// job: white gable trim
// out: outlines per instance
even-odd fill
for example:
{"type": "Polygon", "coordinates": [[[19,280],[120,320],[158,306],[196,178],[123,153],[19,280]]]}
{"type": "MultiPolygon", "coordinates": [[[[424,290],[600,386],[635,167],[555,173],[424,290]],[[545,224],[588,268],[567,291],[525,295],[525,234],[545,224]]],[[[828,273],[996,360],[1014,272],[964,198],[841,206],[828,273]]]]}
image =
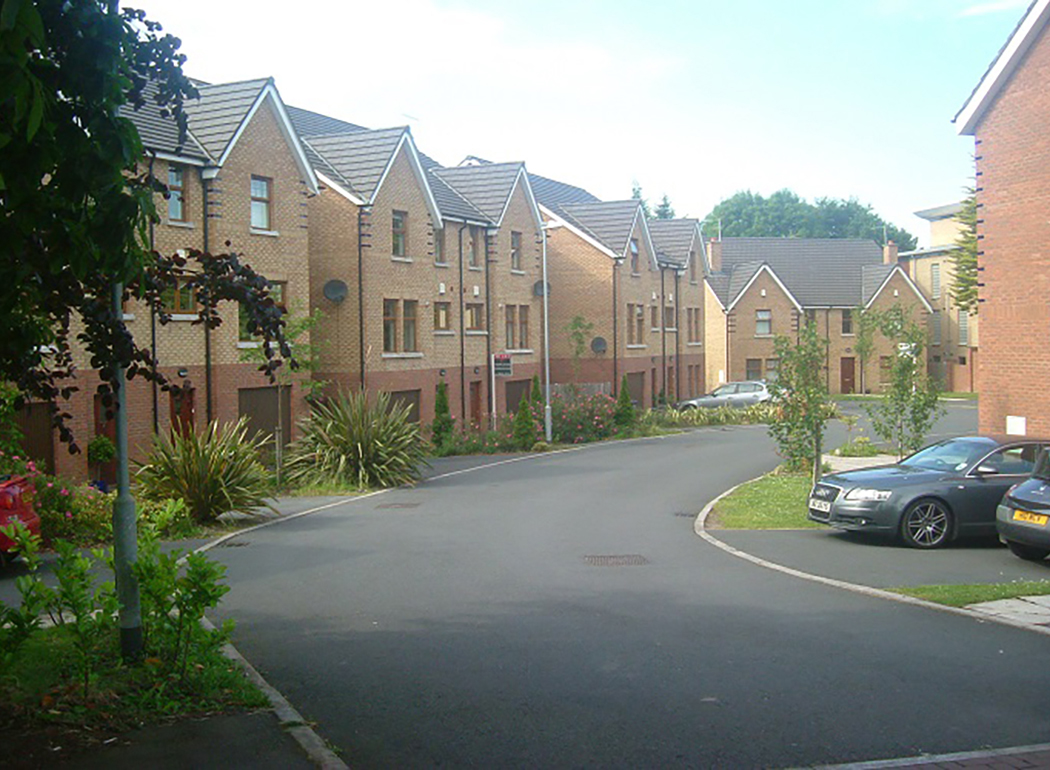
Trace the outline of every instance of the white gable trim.
{"type": "Polygon", "coordinates": [[[407,148],[409,164],[424,194],[426,205],[433,221],[433,226],[437,228],[442,227],[442,219],[424,170],[420,161],[409,129],[405,127],[397,145],[391,154],[371,196],[368,202],[370,206],[374,203],[393,165],[402,149],[407,148]]]}
{"type": "Polygon", "coordinates": [[[739,293],[732,300],[727,308],[727,312],[732,311],[739,301],[747,292],[760,275],[764,272],[768,273],[774,281],[790,300],[796,309],[801,313],[803,309],[802,306],[779,278],[773,269],[767,264],[762,264],[739,293]]]}
{"type": "Polygon", "coordinates": [[[1037,40],[1050,15],[1050,0],[1036,0],[1019,26],[962,108],[953,120],[957,125],[957,132],[962,135],[972,135],[985,112],[1008,81],[1033,43],[1037,40]]]}
{"type": "Polygon", "coordinates": [[[705,276],[709,275],[711,271],[705,242],[699,220],[694,224],[694,230],[689,250],[697,258],[701,260],[700,268],[700,275],[705,276]]]}
{"type": "Polygon", "coordinates": [[[616,254],[598,241],[558,215],[558,214],[540,204],[540,210],[552,219],[559,226],[567,228],[568,230],[604,254],[615,260],[620,259],[616,254]]]}
{"type": "Polygon", "coordinates": [[[869,309],[888,284],[895,274],[899,273],[913,292],[920,300],[927,311],[932,313],[935,310],[917,286],[903,269],[899,265],[895,265],[893,270],[890,271],[879,287],[873,294],[870,300],[864,305],[864,309],[869,309]]]}
{"type": "Polygon", "coordinates": [[[519,170],[496,224],[497,228],[501,226],[515,191],[518,186],[524,179],[524,190],[535,222],[538,228],[542,228],[543,220],[538,208],[537,203],[532,192],[524,166],[522,166],[519,170]]]}
{"type": "Polygon", "coordinates": [[[294,159],[310,192],[316,194],[318,190],[317,179],[313,169],[307,158],[274,84],[270,80],[260,91],[256,99],[235,132],[218,161],[217,166],[223,166],[245,130],[267,97],[271,98],[278,118],[277,122],[283,136],[292,149],[294,159]]]}
{"type": "Polygon", "coordinates": [[[319,182],[329,188],[355,205],[360,206],[364,206],[364,201],[346,189],[340,184],[327,176],[321,172],[316,172],[319,182]]]}
{"type": "Polygon", "coordinates": [[[642,223],[642,234],[649,257],[650,267],[651,270],[659,270],[660,266],[657,258],[656,251],[652,241],[641,204],[639,203],[629,232],[627,241],[624,245],[623,253],[621,259],[627,259],[631,239],[640,219],[642,223]]]}
{"type": "Polygon", "coordinates": [[[172,153],[154,151],[147,149],[145,152],[154,159],[176,164],[202,167],[208,164],[206,160],[198,158],[191,158],[172,153]]]}

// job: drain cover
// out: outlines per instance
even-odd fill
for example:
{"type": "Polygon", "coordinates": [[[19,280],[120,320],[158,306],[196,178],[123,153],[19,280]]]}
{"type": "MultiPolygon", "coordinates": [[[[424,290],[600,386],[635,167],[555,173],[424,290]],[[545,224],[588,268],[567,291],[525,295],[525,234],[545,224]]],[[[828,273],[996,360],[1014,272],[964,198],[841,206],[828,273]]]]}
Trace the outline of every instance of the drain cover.
{"type": "Polygon", "coordinates": [[[250,543],[246,541],[240,540],[230,540],[222,543],[217,547],[226,548],[245,547],[250,545],[250,543]]]}
{"type": "Polygon", "coordinates": [[[625,555],[587,555],[583,557],[584,562],[590,566],[608,567],[637,566],[649,564],[649,560],[642,555],[634,554],[627,554],[625,555]]]}
{"type": "Polygon", "coordinates": [[[674,512],[674,516],[678,517],[689,518],[695,518],[696,514],[685,512],[674,512]]]}
{"type": "Polygon", "coordinates": [[[378,505],[376,509],[410,509],[419,507],[422,503],[389,503],[378,505]]]}

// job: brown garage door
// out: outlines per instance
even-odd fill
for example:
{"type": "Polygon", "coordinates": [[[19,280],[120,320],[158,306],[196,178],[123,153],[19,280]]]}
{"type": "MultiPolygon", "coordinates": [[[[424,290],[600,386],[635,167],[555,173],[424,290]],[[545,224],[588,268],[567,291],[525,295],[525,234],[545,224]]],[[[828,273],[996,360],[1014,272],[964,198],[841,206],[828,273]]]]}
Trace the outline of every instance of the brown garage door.
{"type": "MultiPolygon", "coordinates": [[[[256,388],[243,388],[238,390],[238,412],[240,416],[248,418],[249,435],[258,432],[270,438],[274,436],[278,422],[277,386],[256,388]]],[[[283,444],[287,445],[291,439],[291,387],[282,385],[280,412],[283,444]]]]}
{"type": "Polygon", "coordinates": [[[521,401],[523,395],[530,393],[531,389],[531,379],[525,379],[506,382],[506,409],[508,413],[516,413],[521,401]]]}
{"type": "Polygon", "coordinates": [[[645,377],[645,372],[627,373],[627,385],[632,402],[637,405],[642,403],[644,393],[645,377]]]}
{"type": "MultiPolygon", "coordinates": [[[[50,407],[46,402],[29,403],[15,415],[15,421],[22,434],[21,446],[26,455],[49,474],[54,474],[54,432],[52,428],[50,407]]],[[[86,448],[86,442],[82,445],[86,448]]]]}
{"type": "Polygon", "coordinates": [[[421,390],[416,390],[396,391],[390,393],[390,397],[391,407],[398,407],[403,408],[406,406],[410,407],[408,418],[410,422],[418,423],[420,421],[421,405],[421,390]]]}

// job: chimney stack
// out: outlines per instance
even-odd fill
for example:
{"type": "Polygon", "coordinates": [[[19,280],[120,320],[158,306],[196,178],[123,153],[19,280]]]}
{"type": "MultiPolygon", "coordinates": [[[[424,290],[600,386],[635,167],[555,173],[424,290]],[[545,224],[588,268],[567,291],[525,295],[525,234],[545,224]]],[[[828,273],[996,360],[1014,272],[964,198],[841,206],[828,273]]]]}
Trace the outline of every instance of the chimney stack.
{"type": "Polygon", "coordinates": [[[712,237],[709,242],[708,247],[708,258],[712,272],[720,272],[722,268],[722,241],[712,237]]]}
{"type": "Polygon", "coordinates": [[[892,240],[888,240],[883,249],[883,258],[884,264],[892,265],[898,263],[898,245],[892,240]]]}

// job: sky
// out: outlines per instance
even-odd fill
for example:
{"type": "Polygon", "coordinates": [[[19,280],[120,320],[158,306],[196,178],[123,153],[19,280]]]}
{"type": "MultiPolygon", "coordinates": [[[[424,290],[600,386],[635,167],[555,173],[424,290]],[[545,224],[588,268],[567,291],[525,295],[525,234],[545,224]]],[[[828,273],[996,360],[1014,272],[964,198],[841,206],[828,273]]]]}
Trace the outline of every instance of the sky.
{"type": "Polygon", "coordinates": [[[928,225],[913,212],[958,201],[973,177],[973,138],[958,136],[952,121],[1021,17],[1030,0],[717,0],[626,2],[619,0],[300,0],[296,3],[222,0],[129,0],[183,41],[187,74],[212,83],[272,76],[285,103],[374,128],[409,125],[419,148],[445,165],[456,165],[468,154],[494,161],[525,161],[530,171],[585,188],[605,201],[628,198],[636,181],[653,204],[666,193],[679,216],[704,217],[720,201],[746,189],[764,196],[787,187],[807,199],[854,197],[927,243],[928,225]]]}

